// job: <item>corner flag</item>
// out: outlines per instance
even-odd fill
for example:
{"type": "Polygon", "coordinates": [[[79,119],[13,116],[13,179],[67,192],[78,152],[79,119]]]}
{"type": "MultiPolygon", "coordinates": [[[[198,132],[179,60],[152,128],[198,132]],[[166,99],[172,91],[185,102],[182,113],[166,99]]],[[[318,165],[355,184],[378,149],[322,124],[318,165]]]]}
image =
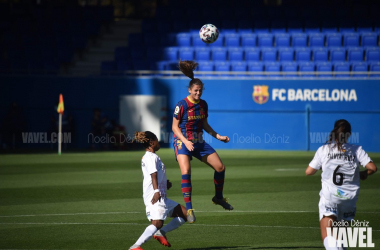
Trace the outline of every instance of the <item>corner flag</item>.
{"type": "Polygon", "coordinates": [[[61,93],[59,97],[59,102],[57,110],[58,113],[63,114],[64,110],[64,107],[63,96],[61,93]]]}

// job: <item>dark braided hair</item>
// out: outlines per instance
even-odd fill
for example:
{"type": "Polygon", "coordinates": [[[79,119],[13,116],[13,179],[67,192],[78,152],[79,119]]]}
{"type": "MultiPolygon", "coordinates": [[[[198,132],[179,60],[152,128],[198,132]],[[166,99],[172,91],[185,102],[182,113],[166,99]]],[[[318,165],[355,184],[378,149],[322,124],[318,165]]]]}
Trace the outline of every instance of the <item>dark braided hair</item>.
{"type": "Polygon", "coordinates": [[[179,61],[178,67],[183,74],[191,79],[191,80],[188,87],[189,88],[191,89],[193,85],[200,85],[202,88],[202,90],[204,85],[203,83],[200,79],[196,78],[194,78],[194,71],[195,69],[198,65],[198,63],[191,61],[186,60],[184,61],[179,61]]]}
{"type": "Polygon", "coordinates": [[[153,133],[149,131],[142,132],[136,131],[138,132],[135,132],[133,141],[137,141],[138,143],[142,143],[142,144],[144,148],[149,148],[150,146],[150,142],[153,141],[158,140],[156,135],[153,133]]]}
{"type": "Polygon", "coordinates": [[[339,119],[341,120],[337,120],[334,125],[334,129],[330,132],[329,138],[327,142],[329,144],[330,144],[334,142],[337,144],[333,147],[337,146],[338,150],[341,151],[342,149],[342,145],[345,143],[347,143],[348,139],[351,135],[351,127],[350,123],[347,120],[343,119],[339,119]]]}

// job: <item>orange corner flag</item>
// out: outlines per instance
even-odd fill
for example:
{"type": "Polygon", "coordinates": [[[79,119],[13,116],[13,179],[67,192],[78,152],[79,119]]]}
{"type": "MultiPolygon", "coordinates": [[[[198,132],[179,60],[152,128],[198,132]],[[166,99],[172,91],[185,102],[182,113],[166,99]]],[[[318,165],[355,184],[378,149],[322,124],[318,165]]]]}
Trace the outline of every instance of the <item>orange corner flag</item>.
{"type": "Polygon", "coordinates": [[[64,106],[63,97],[61,93],[59,97],[59,102],[57,110],[58,113],[63,114],[64,110],[64,106]]]}

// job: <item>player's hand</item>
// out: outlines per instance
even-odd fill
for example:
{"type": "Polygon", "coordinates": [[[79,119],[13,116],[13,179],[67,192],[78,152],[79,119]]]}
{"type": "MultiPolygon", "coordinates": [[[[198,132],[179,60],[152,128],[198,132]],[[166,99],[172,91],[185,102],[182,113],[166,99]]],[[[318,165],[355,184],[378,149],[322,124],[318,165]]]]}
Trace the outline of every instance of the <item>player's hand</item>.
{"type": "Polygon", "coordinates": [[[362,180],[366,180],[368,176],[368,174],[367,170],[363,170],[365,171],[361,171],[360,174],[360,179],[362,180]]]}
{"type": "Polygon", "coordinates": [[[194,149],[193,142],[189,141],[185,141],[187,142],[183,142],[188,150],[191,151],[195,150],[194,149]]]}
{"type": "Polygon", "coordinates": [[[161,193],[158,192],[154,193],[154,195],[151,201],[152,204],[154,204],[158,201],[159,201],[161,197],[160,198],[160,194],[161,193]]]}
{"type": "Polygon", "coordinates": [[[172,187],[172,183],[168,180],[167,181],[167,188],[168,190],[172,187]]]}
{"type": "Polygon", "coordinates": [[[228,136],[220,136],[218,133],[217,135],[217,139],[226,143],[230,141],[228,140],[230,140],[228,136]]]}

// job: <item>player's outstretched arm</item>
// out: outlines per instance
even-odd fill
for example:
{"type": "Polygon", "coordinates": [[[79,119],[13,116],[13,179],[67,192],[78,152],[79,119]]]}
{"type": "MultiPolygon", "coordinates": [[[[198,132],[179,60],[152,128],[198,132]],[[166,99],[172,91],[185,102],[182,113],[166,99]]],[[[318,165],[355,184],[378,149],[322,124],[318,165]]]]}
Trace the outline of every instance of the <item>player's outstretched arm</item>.
{"type": "Polygon", "coordinates": [[[365,166],[366,170],[360,172],[360,179],[363,180],[367,179],[368,176],[374,174],[376,171],[377,173],[377,166],[372,162],[370,162],[365,166]]]}
{"type": "Polygon", "coordinates": [[[215,132],[212,127],[208,124],[208,122],[207,118],[203,120],[203,128],[207,133],[211,135],[215,138],[226,143],[230,140],[228,136],[222,136],[215,132]]]}
{"type": "Polygon", "coordinates": [[[155,192],[151,201],[152,204],[154,204],[158,201],[159,201],[161,197],[160,196],[160,191],[159,193],[158,189],[157,172],[151,174],[152,182],[153,190],[154,188],[155,192]]]}
{"type": "Polygon", "coordinates": [[[308,166],[305,172],[305,173],[307,176],[314,175],[318,170],[313,168],[309,166],[308,166]]]}

